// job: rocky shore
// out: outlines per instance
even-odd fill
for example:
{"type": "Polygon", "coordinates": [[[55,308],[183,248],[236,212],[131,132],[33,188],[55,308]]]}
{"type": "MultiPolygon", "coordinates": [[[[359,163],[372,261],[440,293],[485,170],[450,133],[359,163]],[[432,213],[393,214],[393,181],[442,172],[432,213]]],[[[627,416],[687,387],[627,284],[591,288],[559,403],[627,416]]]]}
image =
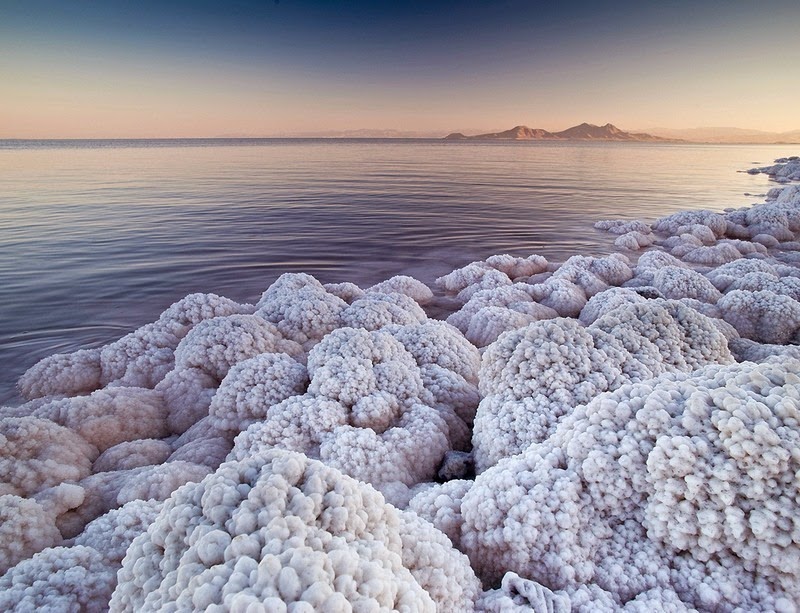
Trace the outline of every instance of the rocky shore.
{"type": "Polygon", "coordinates": [[[101,348],[49,356],[30,369],[18,382],[25,404],[0,409],[0,610],[15,610],[404,611],[796,611],[800,596],[800,189],[800,161],[795,156],[752,171],[780,182],[760,204],[722,211],[685,211],[653,221],[601,220],[595,226],[616,235],[617,254],[552,262],[541,256],[496,255],[445,274],[432,287],[401,275],[364,289],[351,283],[324,284],[307,274],[283,274],[253,305],[212,294],[191,294],[167,308],[157,320],[101,348]]]}

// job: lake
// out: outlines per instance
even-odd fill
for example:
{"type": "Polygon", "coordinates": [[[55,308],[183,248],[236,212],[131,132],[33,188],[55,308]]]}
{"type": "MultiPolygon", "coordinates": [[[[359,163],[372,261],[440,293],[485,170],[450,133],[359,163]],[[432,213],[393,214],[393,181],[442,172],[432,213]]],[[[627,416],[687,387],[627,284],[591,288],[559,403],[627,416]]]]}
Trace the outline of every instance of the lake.
{"type": "Polygon", "coordinates": [[[798,152],[796,146],[654,144],[646,143],[458,142],[427,140],[222,139],[218,140],[101,141],[0,141],[0,365],[0,403],[18,403],[13,384],[21,373],[45,355],[105,344],[150,321],[174,301],[193,291],[214,292],[241,301],[254,301],[283,272],[307,271],[324,282],[352,281],[364,287],[399,273],[411,274],[428,283],[451,269],[495,253],[540,254],[557,261],[575,254],[609,253],[614,237],[592,229],[595,220],[622,217],[651,219],[683,209],[741,207],[758,201],[770,186],[766,178],[735,172],[798,152]]]}

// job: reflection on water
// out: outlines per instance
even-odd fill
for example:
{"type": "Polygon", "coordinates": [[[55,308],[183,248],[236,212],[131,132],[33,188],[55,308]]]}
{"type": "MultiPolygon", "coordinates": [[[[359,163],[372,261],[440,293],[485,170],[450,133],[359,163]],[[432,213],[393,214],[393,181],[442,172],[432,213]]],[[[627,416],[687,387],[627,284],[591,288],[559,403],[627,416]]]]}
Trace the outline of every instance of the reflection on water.
{"type": "Polygon", "coordinates": [[[762,193],[768,188],[765,177],[734,173],[758,160],[764,163],[791,152],[777,146],[715,146],[647,144],[497,143],[414,141],[235,140],[231,141],[46,142],[35,143],[0,141],[0,375],[0,402],[14,401],[13,382],[29,366],[47,354],[105,343],[156,317],[168,304],[193,291],[215,292],[237,300],[253,301],[283,271],[306,271],[325,282],[349,280],[366,286],[398,273],[412,274],[428,282],[452,268],[494,253],[541,254],[555,261],[576,253],[607,253],[612,240],[591,228],[594,220],[613,217],[652,218],[684,208],[743,206],[757,200],[743,193],[762,193]]]}

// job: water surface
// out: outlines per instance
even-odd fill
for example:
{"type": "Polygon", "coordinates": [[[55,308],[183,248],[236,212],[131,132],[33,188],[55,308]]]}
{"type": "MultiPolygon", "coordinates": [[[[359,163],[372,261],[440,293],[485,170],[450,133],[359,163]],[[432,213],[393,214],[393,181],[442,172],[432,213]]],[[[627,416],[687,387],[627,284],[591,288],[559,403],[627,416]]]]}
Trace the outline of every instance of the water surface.
{"type": "Polygon", "coordinates": [[[769,186],[765,177],[735,172],[792,153],[786,146],[748,146],[621,143],[451,142],[416,140],[263,140],[109,141],[0,141],[0,402],[18,402],[13,387],[17,377],[40,358],[55,352],[102,345],[153,319],[172,302],[193,291],[215,292],[240,301],[252,301],[284,271],[307,271],[324,282],[351,281],[366,286],[398,273],[412,274],[428,282],[455,267],[495,253],[541,254],[555,261],[576,253],[597,254],[612,251],[612,238],[591,228],[595,220],[620,217],[652,219],[681,209],[744,206],[760,200],[744,193],[764,193],[769,186]]]}

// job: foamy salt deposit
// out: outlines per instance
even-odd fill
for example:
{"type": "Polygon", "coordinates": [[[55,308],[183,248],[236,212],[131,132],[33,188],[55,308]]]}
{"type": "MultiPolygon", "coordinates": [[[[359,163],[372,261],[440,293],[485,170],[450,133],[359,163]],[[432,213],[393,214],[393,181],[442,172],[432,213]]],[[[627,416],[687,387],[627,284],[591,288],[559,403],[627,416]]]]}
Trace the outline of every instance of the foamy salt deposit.
{"type": "MultiPolygon", "coordinates": [[[[18,384],[26,404],[0,409],[0,611],[192,610],[265,612],[346,611],[798,611],[800,588],[800,185],[771,189],[765,202],[737,210],[681,212],[655,221],[602,221],[596,227],[615,234],[620,253],[551,263],[540,256],[495,255],[442,276],[433,290],[411,277],[394,277],[367,289],[346,283],[324,285],[306,274],[285,274],[252,306],[210,294],[192,294],[168,308],[158,320],[100,349],[48,357],[25,373],[18,384]],[[428,317],[427,306],[457,305],[443,321],[428,317]]],[[[800,178],[800,160],[791,157],[755,171],[785,182],[800,178]]]]}

